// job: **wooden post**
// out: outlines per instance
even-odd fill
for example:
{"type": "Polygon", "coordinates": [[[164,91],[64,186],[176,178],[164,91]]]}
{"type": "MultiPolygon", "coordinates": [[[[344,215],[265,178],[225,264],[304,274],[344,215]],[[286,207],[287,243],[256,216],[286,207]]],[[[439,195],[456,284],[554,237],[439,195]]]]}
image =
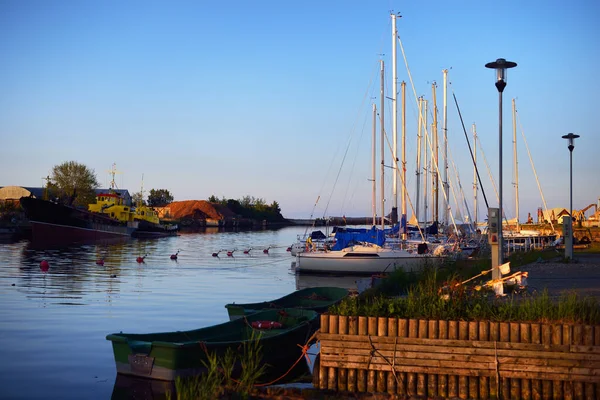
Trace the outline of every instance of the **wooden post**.
{"type": "MultiPolygon", "coordinates": [[[[511,399],[515,399],[520,398],[521,394],[521,380],[513,378],[510,381],[510,391],[511,399]]],[[[518,343],[521,337],[520,334],[520,324],[510,322],[510,342],[518,343]]]]}
{"type": "MultiPolygon", "coordinates": [[[[399,396],[407,396],[409,392],[408,391],[408,377],[406,372],[402,372],[398,374],[399,383],[397,381],[397,391],[396,391],[399,396]]],[[[405,319],[400,319],[398,322],[398,337],[403,338],[409,338],[409,320],[405,319]]]]}
{"type": "MultiPolygon", "coordinates": [[[[409,372],[407,375],[407,396],[417,396],[417,374],[409,372]]],[[[410,319],[408,325],[408,338],[418,338],[418,321],[414,319],[410,319]]]]}
{"type": "MultiPolygon", "coordinates": [[[[394,371],[387,374],[387,383],[386,385],[387,389],[387,393],[392,395],[397,393],[397,389],[396,378],[395,378],[399,373],[394,371]]],[[[398,336],[398,318],[389,318],[387,324],[387,336],[397,338],[398,336]]],[[[396,360],[396,353],[395,355],[396,348],[394,348],[394,353],[392,354],[391,361],[395,370],[396,366],[395,362],[396,360]]]]}
{"type": "MultiPolygon", "coordinates": [[[[534,379],[531,383],[532,396],[531,396],[533,400],[541,400],[543,392],[542,389],[542,381],[538,379],[534,379]]],[[[531,343],[536,344],[542,344],[542,339],[541,324],[531,324],[531,343]]]]}
{"type": "MultiPolygon", "coordinates": [[[[338,368],[338,380],[337,391],[348,391],[348,385],[347,376],[348,372],[347,368],[338,368]]],[[[339,316],[339,324],[338,333],[344,335],[348,334],[348,316],[339,316]]]]}
{"type": "MultiPolygon", "coordinates": [[[[574,345],[583,345],[584,341],[584,333],[582,324],[573,326],[572,343],[574,345]]],[[[583,382],[574,382],[573,389],[573,396],[577,399],[584,399],[584,386],[583,382]]]]}
{"type": "MultiPolygon", "coordinates": [[[[458,379],[457,375],[448,375],[448,392],[447,396],[450,398],[454,398],[458,396],[458,379]]],[[[448,326],[448,339],[453,340],[458,340],[458,321],[449,321],[448,326]]]]}
{"type": "MultiPolygon", "coordinates": [[[[427,392],[427,387],[426,383],[427,379],[427,375],[422,373],[417,373],[417,396],[426,396],[427,392]]],[[[428,320],[418,320],[418,338],[422,339],[427,338],[428,334],[428,320]]]]}
{"type": "MultiPolygon", "coordinates": [[[[463,375],[459,375],[458,380],[458,392],[459,390],[458,397],[461,399],[468,399],[469,383],[468,377],[463,375]]],[[[459,321],[458,328],[459,340],[469,340],[469,330],[468,332],[469,324],[467,321],[459,321]]]]}
{"type": "MultiPolygon", "coordinates": [[[[363,369],[357,369],[357,388],[358,392],[367,392],[367,371],[363,369]]],[[[358,336],[368,336],[368,321],[367,317],[359,316],[358,319],[358,336]]]]}
{"type": "MultiPolygon", "coordinates": [[[[319,389],[323,390],[327,389],[327,385],[329,373],[329,367],[322,367],[322,361],[319,364],[319,389]]],[[[324,334],[329,333],[329,315],[323,313],[320,317],[320,333],[324,334]]]]}
{"type": "MultiPolygon", "coordinates": [[[[353,392],[357,391],[357,371],[354,367],[348,370],[347,377],[347,383],[348,391],[353,392]]],[[[348,325],[348,331],[349,335],[358,335],[358,317],[354,316],[349,318],[348,325]]]]}
{"type": "MultiPolygon", "coordinates": [[[[474,376],[468,376],[468,398],[473,399],[479,399],[479,378],[474,376]]],[[[471,341],[475,341],[479,339],[479,326],[478,322],[473,321],[468,323],[468,339],[471,341]]]]}
{"type": "MultiPolygon", "coordinates": [[[[489,389],[490,381],[489,377],[485,376],[479,377],[479,398],[484,399],[490,399],[490,393],[489,389]]],[[[479,324],[479,333],[478,331],[480,341],[489,341],[489,321],[480,321],[479,324]]]]}
{"type": "MultiPolygon", "coordinates": [[[[448,397],[448,375],[444,374],[440,374],[442,375],[438,375],[438,396],[444,398],[448,397]]],[[[439,321],[438,324],[439,335],[439,339],[448,339],[448,321],[439,321]]]]}
{"type": "MultiPolygon", "coordinates": [[[[510,380],[501,376],[500,379],[500,387],[501,393],[499,394],[499,398],[505,400],[510,400],[510,380]]],[[[510,342],[510,327],[509,323],[499,323],[500,335],[500,342],[510,342]]]]}
{"type": "MultiPolygon", "coordinates": [[[[562,326],[558,325],[552,325],[552,344],[556,344],[558,345],[562,344],[562,336],[563,332],[562,330],[562,326]]],[[[563,382],[558,380],[554,380],[552,385],[553,389],[553,397],[556,399],[563,399],[563,382]]]]}
{"type": "MultiPolygon", "coordinates": [[[[427,374],[427,397],[432,398],[437,397],[438,389],[437,391],[438,381],[438,374],[427,374]]],[[[439,329],[437,320],[429,320],[428,325],[428,339],[439,339],[439,329]]]]}
{"type": "MultiPolygon", "coordinates": [[[[377,371],[373,369],[369,368],[367,372],[367,392],[372,393],[376,391],[377,387],[377,371]]],[[[368,335],[372,337],[377,336],[378,328],[378,317],[368,317],[368,335]]],[[[371,357],[375,357],[375,354],[372,354],[371,357]]]]}
{"type": "MultiPolygon", "coordinates": [[[[531,343],[531,325],[528,323],[521,323],[519,328],[520,332],[520,337],[519,342],[524,343],[531,343]]],[[[520,395],[522,400],[530,400],[532,397],[531,379],[521,379],[521,393],[520,395]]]]}
{"type": "MultiPolygon", "coordinates": [[[[380,393],[386,392],[387,387],[388,375],[394,375],[390,372],[382,371],[377,371],[376,391],[380,393]]],[[[384,317],[379,317],[377,320],[377,336],[381,337],[383,336],[387,336],[388,326],[388,319],[384,317]]],[[[381,356],[379,353],[374,356],[381,356]]],[[[391,364],[392,360],[388,359],[391,364]]]]}
{"type": "MultiPolygon", "coordinates": [[[[338,367],[330,367],[328,373],[328,381],[327,388],[330,390],[338,390],[338,367]]],[[[339,320],[339,315],[329,315],[329,333],[334,334],[338,334],[339,320]]]]}
{"type": "MultiPolygon", "coordinates": [[[[499,377],[494,373],[494,376],[490,380],[489,391],[490,389],[489,396],[491,398],[496,398],[496,399],[500,398],[500,393],[501,381],[499,381],[499,377]]],[[[490,322],[489,327],[489,340],[493,342],[500,342],[500,327],[498,322],[490,322]]]]}
{"type": "MultiPolygon", "coordinates": [[[[594,334],[593,336],[594,326],[585,325],[583,329],[583,344],[587,346],[594,346],[594,334]]],[[[596,398],[595,396],[594,383],[588,382],[590,383],[585,383],[584,392],[584,398],[587,400],[591,400],[596,398]]],[[[600,396],[600,393],[597,395],[600,396]]]]}
{"type": "MultiPolygon", "coordinates": [[[[552,399],[553,395],[553,382],[549,380],[542,380],[542,400],[548,400],[552,399]]],[[[552,343],[552,332],[553,330],[551,325],[545,324],[542,327],[542,344],[551,345],[552,343]]]]}

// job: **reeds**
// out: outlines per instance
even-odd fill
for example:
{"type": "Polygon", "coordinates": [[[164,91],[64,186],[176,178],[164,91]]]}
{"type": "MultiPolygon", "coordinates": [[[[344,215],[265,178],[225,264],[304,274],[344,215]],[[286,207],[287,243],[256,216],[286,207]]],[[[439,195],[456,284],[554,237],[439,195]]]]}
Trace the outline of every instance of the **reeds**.
{"type": "MultiPolygon", "coordinates": [[[[476,285],[472,286],[460,285],[461,279],[458,274],[448,275],[448,271],[441,272],[435,268],[427,268],[414,284],[408,279],[403,282],[407,285],[399,293],[406,292],[406,294],[394,297],[387,293],[378,292],[377,288],[355,298],[348,298],[330,308],[329,313],[345,316],[391,317],[417,319],[454,320],[462,320],[473,321],[484,320],[508,322],[567,323],[596,324],[600,322],[600,306],[596,298],[588,297],[582,298],[574,292],[564,294],[558,298],[552,298],[547,291],[524,295],[516,292],[504,297],[497,298],[494,292],[476,285]]],[[[391,279],[404,275],[391,275],[391,279]]],[[[394,286],[388,283],[385,287],[394,286]]]]}
{"type": "MultiPolygon", "coordinates": [[[[237,398],[244,399],[249,398],[255,384],[265,373],[267,366],[262,361],[262,347],[260,343],[260,334],[253,331],[250,340],[243,342],[240,359],[233,348],[227,348],[223,356],[219,357],[216,352],[206,352],[206,360],[202,362],[206,369],[204,374],[187,378],[178,377],[175,382],[175,395],[177,400],[210,400],[224,398],[237,398]],[[234,378],[234,374],[237,370],[241,370],[237,379],[234,378]]],[[[167,400],[171,400],[173,395],[171,392],[167,392],[167,400]]]]}

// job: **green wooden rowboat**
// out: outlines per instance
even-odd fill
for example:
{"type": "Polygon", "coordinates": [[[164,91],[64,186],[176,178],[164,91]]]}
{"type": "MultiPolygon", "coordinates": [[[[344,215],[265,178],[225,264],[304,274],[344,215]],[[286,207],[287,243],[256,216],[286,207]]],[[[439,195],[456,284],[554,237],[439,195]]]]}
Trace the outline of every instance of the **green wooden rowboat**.
{"type": "Polygon", "coordinates": [[[264,302],[254,303],[238,304],[234,303],[225,305],[231,321],[261,310],[277,308],[295,308],[311,310],[321,313],[325,312],[331,306],[339,302],[349,294],[347,289],[336,287],[313,287],[299,290],[278,299],[264,302]]]}
{"type": "MultiPolygon", "coordinates": [[[[203,361],[207,362],[206,352],[216,352],[218,357],[222,357],[228,348],[233,348],[239,354],[243,345],[258,337],[261,348],[262,360],[268,367],[263,379],[268,380],[277,378],[287,371],[302,354],[302,347],[318,327],[318,313],[312,310],[292,309],[273,309],[253,314],[245,318],[196,330],[141,334],[131,334],[117,333],[107,335],[106,339],[112,342],[117,373],[169,381],[175,380],[177,376],[189,376],[201,374],[206,371],[203,361]],[[266,321],[276,322],[274,328],[266,329],[257,329],[258,323],[266,321]]],[[[305,361],[303,365],[303,371],[307,370],[305,361]]]]}

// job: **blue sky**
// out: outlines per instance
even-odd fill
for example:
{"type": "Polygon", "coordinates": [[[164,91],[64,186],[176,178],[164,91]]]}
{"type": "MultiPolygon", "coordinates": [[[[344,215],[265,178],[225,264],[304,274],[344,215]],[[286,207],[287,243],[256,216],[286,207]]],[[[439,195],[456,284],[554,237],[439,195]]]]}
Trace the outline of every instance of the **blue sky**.
{"type": "MultiPolygon", "coordinates": [[[[516,98],[519,117],[548,207],[569,207],[569,162],[567,144],[561,136],[571,131],[581,135],[574,151],[574,208],[579,209],[600,198],[596,103],[600,83],[594,71],[600,63],[599,3],[591,1],[460,1],[456,2],[344,1],[217,1],[4,1],[0,1],[0,136],[0,185],[41,186],[53,166],[73,159],[95,170],[102,187],[110,182],[108,171],[116,162],[118,187],[139,192],[143,173],[145,189],[168,189],[177,200],[206,199],[211,195],[237,199],[247,195],[278,202],[285,217],[309,217],[319,196],[314,215],[366,216],[371,214],[371,103],[379,104],[379,60],[386,62],[385,88],[391,98],[391,11],[402,13],[397,27],[417,93],[432,101],[432,82],[437,82],[438,118],[441,136],[443,90],[441,69],[449,69],[448,126],[449,147],[467,200],[472,208],[472,165],[452,95],[456,94],[468,131],[474,122],[493,177],[498,178],[498,99],[493,72],[483,65],[500,57],[519,63],[509,74],[504,97],[504,205],[508,218],[514,217],[511,98],[516,98]]],[[[399,47],[398,80],[407,82],[407,189],[414,202],[417,107],[399,47]]],[[[520,216],[521,221],[543,204],[518,128],[520,216]]],[[[497,206],[485,164],[478,163],[490,206],[497,206]]],[[[391,101],[386,99],[386,130],[391,140],[391,101]]],[[[391,189],[386,191],[386,208],[392,203],[391,189]]],[[[391,188],[389,168],[384,183],[391,188]]],[[[456,177],[451,169],[449,174],[455,187],[456,177]]],[[[484,206],[480,195],[480,216],[484,206]]]]}

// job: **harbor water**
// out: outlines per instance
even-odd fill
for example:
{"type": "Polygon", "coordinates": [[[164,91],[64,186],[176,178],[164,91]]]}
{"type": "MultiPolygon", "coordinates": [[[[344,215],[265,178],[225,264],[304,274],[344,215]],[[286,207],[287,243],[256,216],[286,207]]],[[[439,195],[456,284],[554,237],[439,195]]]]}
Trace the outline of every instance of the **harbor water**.
{"type": "Polygon", "coordinates": [[[116,332],[139,333],[195,329],[228,321],[225,304],[232,302],[254,302],[275,299],[302,287],[331,286],[355,287],[353,277],[340,278],[297,276],[291,268],[293,258],[286,250],[306,228],[302,227],[288,227],[280,229],[244,232],[224,232],[217,229],[152,240],[130,240],[119,244],[48,245],[22,240],[3,240],[0,244],[0,349],[4,361],[0,365],[0,397],[10,399],[111,399],[117,379],[111,344],[105,338],[107,334],[116,332]],[[48,260],[48,269],[39,267],[42,260],[48,260]],[[144,263],[137,263],[136,258],[145,256],[144,263]],[[177,260],[169,258],[178,251],[177,260]],[[104,259],[104,265],[97,265],[99,259],[104,259]]]}

